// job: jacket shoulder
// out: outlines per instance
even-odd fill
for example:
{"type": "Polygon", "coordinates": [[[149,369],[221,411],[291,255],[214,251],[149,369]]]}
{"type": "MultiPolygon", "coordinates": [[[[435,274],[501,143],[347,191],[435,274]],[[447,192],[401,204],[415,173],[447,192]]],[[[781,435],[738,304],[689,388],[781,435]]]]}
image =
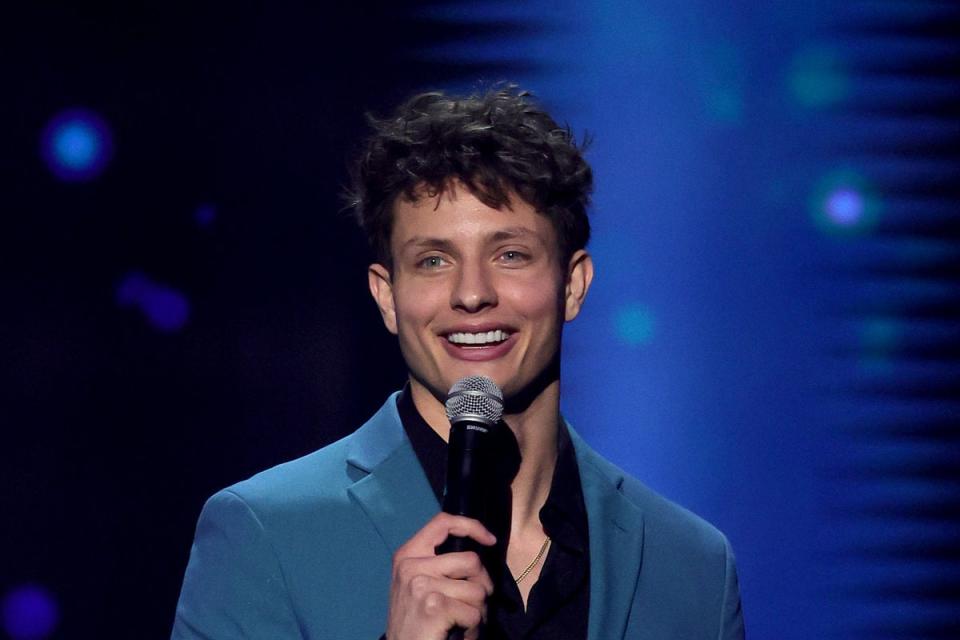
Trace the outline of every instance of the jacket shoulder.
{"type": "Polygon", "coordinates": [[[733,553],[724,534],[707,521],[659,494],[586,447],[582,463],[591,466],[594,478],[599,473],[630,506],[642,531],[642,559],[626,636],[661,637],[714,637],[726,640],[742,640],[744,634],[736,567],[733,553]]]}
{"type": "Polygon", "coordinates": [[[346,437],[299,458],[282,463],[260,472],[249,478],[226,487],[222,492],[234,494],[257,511],[283,505],[312,504],[344,496],[347,487],[356,481],[346,461],[354,433],[346,437]]]}
{"type": "Polygon", "coordinates": [[[666,498],[632,476],[625,474],[622,489],[625,496],[641,509],[644,514],[646,534],[673,539],[676,544],[711,555],[718,554],[722,557],[728,552],[728,543],[724,534],[716,527],[708,521],[682,506],[666,498]]]}
{"type": "Polygon", "coordinates": [[[589,450],[581,458],[581,462],[594,466],[599,472],[615,485],[621,494],[643,514],[645,536],[685,551],[723,557],[729,552],[729,545],[723,533],[706,520],[655,491],[639,480],[585,445],[581,445],[589,450]]]}
{"type": "Polygon", "coordinates": [[[255,511],[281,509],[314,508],[317,504],[346,503],[347,489],[368,474],[371,469],[401,446],[405,439],[395,402],[397,394],[393,394],[373,416],[357,430],[343,438],[304,456],[272,467],[223,490],[239,497],[255,511]]]}
{"type": "Polygon", "coordinates": [[[636,595],[642,603],[657,597],[671,615],[658,619],[654,613],[640,605],[631,623],[645,627],[655,637],[693,637],[699,634],[698,624],[708,635],[723,640],[743,640],[745,634],[735,556],[726,536],[709,522],[655,492],[633,477],[625,476],[622,489],[624,494],[642,509],[644,514],[644,571],[636,595]]]}

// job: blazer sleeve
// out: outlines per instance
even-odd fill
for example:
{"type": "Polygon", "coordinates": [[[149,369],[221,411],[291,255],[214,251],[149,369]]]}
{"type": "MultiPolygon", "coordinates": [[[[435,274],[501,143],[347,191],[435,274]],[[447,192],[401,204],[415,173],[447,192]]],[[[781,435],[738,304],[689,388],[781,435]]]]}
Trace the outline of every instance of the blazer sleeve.
{"type": "Polygon", "coordinates": [[[722,603],[720,631],[718,635],[718,640],[744,640],[745,634],[735,559],[730,543],[724,538],[726,560],[724,594],[722,603]]]}
{"type": "Polygon", "coordinates": [[[294,612],[279,561],[259,518],[240,496],[228,489],[216,494],[207,501],[200,516],[177,608],[171,640],[214,640],[241,638],[269,638],[279,640],[302,640],[299,623],[294,612]]]}

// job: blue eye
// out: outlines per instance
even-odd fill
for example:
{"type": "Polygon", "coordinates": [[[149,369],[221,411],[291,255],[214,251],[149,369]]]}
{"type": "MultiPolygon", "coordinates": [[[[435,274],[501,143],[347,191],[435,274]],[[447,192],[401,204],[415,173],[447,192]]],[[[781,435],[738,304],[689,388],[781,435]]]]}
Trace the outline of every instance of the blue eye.
{"type": "Polygon", "coordinates": [[[514,250],[510,250],[505,252],[501,255],[501,259],[505,262],[519,262],[525,260],[529,256],[519,251],[514,250]]]}
{"type": "Polygon", "coordinates": [[[429,256],[424,258],[419,262],[419,266],[426,268],[436,268],[442,266],[446,262],[444,258],[440,256],[435,255],[433,256],[429,256]]]}

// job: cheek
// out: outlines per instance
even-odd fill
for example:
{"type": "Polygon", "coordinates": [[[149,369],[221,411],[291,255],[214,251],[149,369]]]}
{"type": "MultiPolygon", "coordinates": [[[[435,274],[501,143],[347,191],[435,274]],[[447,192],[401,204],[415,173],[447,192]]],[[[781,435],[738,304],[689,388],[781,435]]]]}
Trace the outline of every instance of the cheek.
{"type": "Polygon", "coordinates": [[[419,331],[432,321],[438,309],[439,291],[440,287],[418,287],[414,288],[402,288],[398,290],[395,299],[395,305],[398,326],[401,330],[414,331],[419,331]]]}
{"type": "Polygon", "coordinates": [[[539,322],[548,322],[557,321],[562,317],[563,309],[563,302],[561,293],[557,284],[549,278],[536,278],[526,282],[518,282],[507,288],[507,292],[512,302],[512,306],[519,314],[528,319],[539,322]]]}
{"type": "Polygon", "coordinates": [[[398,332],[401,337],[408,336],[416,333],[419,327],[423,324],[422,311],[417,305],[407,305],[397,305],[397,322],[398,332]]]}

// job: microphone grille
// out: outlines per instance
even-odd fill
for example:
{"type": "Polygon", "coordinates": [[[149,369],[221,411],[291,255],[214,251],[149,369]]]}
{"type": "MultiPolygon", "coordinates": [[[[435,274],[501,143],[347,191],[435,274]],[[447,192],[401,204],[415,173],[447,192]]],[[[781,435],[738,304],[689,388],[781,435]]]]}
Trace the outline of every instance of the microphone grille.
{"type": "Polygon", "coordinates": [[[445,405],[447,417],[452,423],[469,417],[492,425],[499,421],[503,412],[503,398],[501,390],[493,381],[484,376],[468,376],[457,381],[450,389],[445,405]]]}

